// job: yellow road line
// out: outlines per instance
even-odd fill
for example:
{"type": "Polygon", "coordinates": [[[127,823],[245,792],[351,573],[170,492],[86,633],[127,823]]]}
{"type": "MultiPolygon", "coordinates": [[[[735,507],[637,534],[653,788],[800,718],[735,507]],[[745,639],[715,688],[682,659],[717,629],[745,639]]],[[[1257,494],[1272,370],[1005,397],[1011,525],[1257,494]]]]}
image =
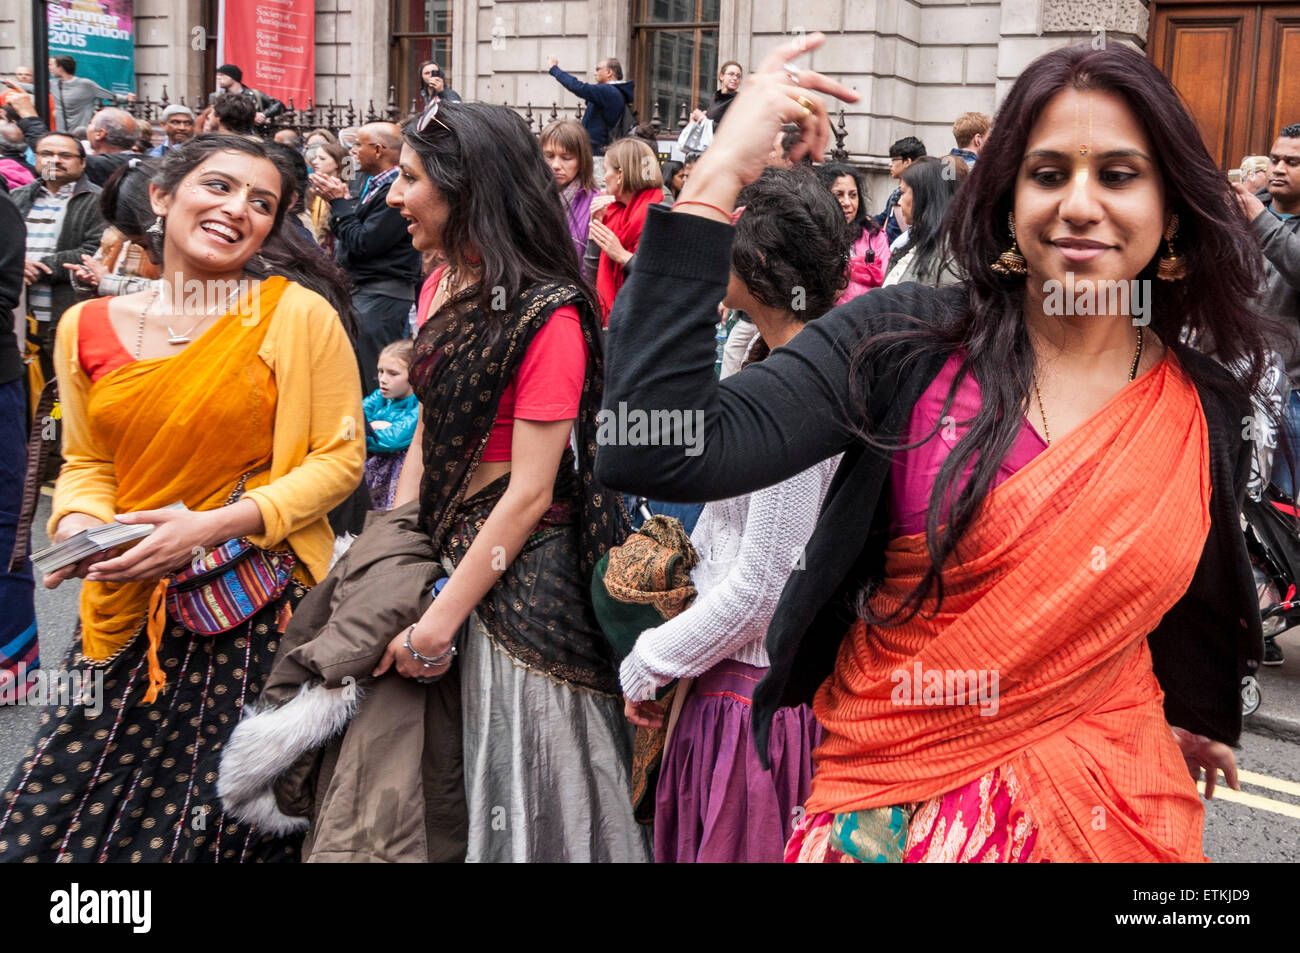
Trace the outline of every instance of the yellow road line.
{"type": "Polygon", "coordinates": [[[1274,790],[1290,795],[1300,797],[1300,783],[1242,770],[1238,770],[1239,781],[1253,785],[1274,790]]]}
{"type": "MultiPolygon", "coordinates": [[[[1214,799],[1243,804],[1247,806],[1272,812],[1296,819],[1300,819],[1300,806],[1287,803],[1248,793],[1234,791],[1221,782],[1215,788],[1214,799]]],[[[1203,782],[1198,782],[1198,787],[1203,793],[1204,787],[1203,782]]]]}

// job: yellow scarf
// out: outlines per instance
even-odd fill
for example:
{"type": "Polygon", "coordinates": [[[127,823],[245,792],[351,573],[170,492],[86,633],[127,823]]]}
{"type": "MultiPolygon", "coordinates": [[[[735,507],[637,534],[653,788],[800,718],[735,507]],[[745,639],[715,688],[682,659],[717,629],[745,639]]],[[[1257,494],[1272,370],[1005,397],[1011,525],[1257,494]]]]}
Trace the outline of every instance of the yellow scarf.
{"type": "MultiPolygon", "coordinates": [[[[100,443],[110,451],[117,479],[117,506],[120,513],[153,509],[181,501],[192,510],[210,510],[224,505],[242,475],[270,466],[276,396],[274,376],[257,354],[287,280],[274,276],[261,281],[255,301],[257,312],[250,315],[250,299],[244,299],[175,357],[138,360],[110,372],[92,386],[87,403],[88,423],[100,443]]],[[[148,613],[150,624],[150,688],[145,701],[152,701],[164,682],[155,651],[166,621],[162,603],[166,579],[123,583],[88,581],[82,585],[80,604],[83,656],[97,662],[111,657],[129,641],[148,613]]],[[[247,490],[267,483],[264,471],[248,479],[247,490]]]]}

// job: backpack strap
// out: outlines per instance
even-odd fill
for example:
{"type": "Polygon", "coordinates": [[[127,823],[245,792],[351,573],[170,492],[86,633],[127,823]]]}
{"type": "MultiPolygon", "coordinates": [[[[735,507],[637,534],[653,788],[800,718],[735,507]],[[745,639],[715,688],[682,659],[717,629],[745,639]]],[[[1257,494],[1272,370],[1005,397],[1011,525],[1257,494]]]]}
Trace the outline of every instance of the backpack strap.
{"type": "MultiPolygon", "coordinates": [[[[620,83],[615,87],[622,101],[622,108],[620,111],[619,119],[621,119],[623,111],[631,107],[631,102],[625,93],[620,83]]],[[[606,145],[610,144],[608,140],[610,135],[611,127],[605,117],[603,109],[601,112],[601,120],[605,128],[606,140],[606,145]]]]}

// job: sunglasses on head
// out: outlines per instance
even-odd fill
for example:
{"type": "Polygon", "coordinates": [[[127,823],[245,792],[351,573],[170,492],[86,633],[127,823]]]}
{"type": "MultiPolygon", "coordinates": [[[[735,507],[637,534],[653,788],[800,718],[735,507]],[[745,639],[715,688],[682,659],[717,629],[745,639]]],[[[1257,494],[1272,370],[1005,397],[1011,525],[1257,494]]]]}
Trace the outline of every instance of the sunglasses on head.
{"type": "Polygon", "coordinates": [[[450,128],[443,122],[437,118],[437,113],[442,101],[440,98],[430,103],[421,115],[417,123],[417,132],[421,134],[425,133],[431,123],[436,122],[448,132],[451,132],[450,128]]]}

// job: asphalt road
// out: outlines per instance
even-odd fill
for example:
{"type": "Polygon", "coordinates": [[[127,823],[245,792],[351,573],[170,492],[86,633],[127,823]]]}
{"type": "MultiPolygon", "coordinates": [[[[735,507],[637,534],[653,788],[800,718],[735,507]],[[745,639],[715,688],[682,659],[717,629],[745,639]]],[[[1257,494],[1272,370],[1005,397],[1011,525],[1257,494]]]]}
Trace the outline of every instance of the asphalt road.
{"type": "MultiPolygon", "coordinates": [[[[1295,740],[1247,732],[1236,755],[1239,767],[1244,773],[1241,793],[1226,791],[1221,784],[1213,800],[1206,803],[1204,850],[1213,861],[1300,863],[1300,746],[1295,740]]],[[[40,625],[41,657],[46,666],[56,665],[70,644],[80,585],[74,580],[53,591],[37,588],[37,612],[40,625]]],[[[34,735],[39,713],[37,707],[0,707],[0,775],[7,778],[20,761],[34,735]]],[[[34,531],[33,549],[48,545],[43,528],[49,513],[49,499],[43,496],[34,531]]],[[[1300,658],[1300,642],[1295,631],[1287,633],[1286,644],[1289,656],[1300,658]]],[[[1270,697],[1275,705],[1279,700],[1276,687],[1270,697]]],[[[1265,706],[1271,699],[1265,692],[1265,706]]]]}

